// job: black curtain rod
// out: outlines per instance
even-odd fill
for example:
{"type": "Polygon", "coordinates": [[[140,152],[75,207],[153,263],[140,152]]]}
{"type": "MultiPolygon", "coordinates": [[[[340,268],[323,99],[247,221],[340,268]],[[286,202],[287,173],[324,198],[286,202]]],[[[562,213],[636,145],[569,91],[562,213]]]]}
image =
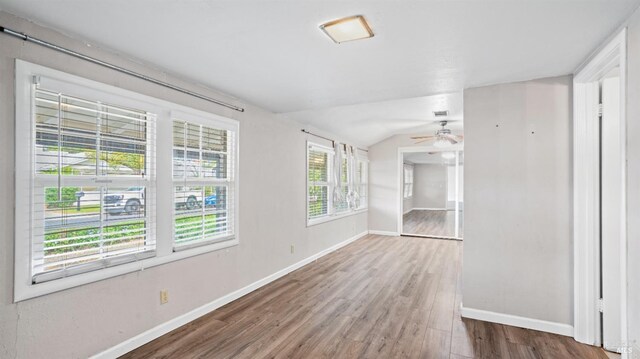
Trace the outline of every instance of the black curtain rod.
{"type": "MultiPolygon", "coordinates": [[[[324,139],[333,143],[338,142],[334,140],[311,132],[305,129],[302,129],[301,132],[314,136],[320,138],[324,139]]],[[[366,152],[370,152],[368,150],[356,147],[356,149],[366,152]]],[[[345,145],[346,147],[346,144],[342,144],[345,145]]]]}
{"type": "Polygon", "coordinates": [[[127,69],[77,52],[54,44],[37,38],[32,37],[26,34],[0,26],[0,31],[8,35],[13,36],[28,42],[34,43],[39,45],[89,62],[129,75],[176,91],[228,108],[241,112],[244,112],[244,108],[239,107],[183,88],[127,69]]]}

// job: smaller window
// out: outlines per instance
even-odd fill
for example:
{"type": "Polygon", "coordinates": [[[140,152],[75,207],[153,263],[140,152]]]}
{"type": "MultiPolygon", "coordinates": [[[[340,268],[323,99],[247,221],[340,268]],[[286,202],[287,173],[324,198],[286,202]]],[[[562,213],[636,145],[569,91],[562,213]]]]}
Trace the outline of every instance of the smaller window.
{"type": "Polygon", "coordinates": [[[173,129],[174,229],[174,250],[182,249],[231,239],[234,235],[234,220],[233,201],[235,182],[233,175],[235,147],[234,131],[216,127],[216,122],[207,125],[179,120],[173,120],[173,129]]]}
{"type": "Polygon", "coordinates": [[[412,197],[413,193],[413,166],[411,165],[405,164],[404,167],[404,187],[403,192],[404,196],[402,196],[406,199],[412,197]]]}
{"type": "Polygon", "coordinates": [[[342,162],[340,176],[340,187],[341,195],[339,203],[335,203],[335,212],[338,213],[346,212],[350,209],[349,207],[348,196],[350,188],[349,177],[350,176],[349,171],[350,170],[347,155],[345,151],[342,151],[342,162]]]}
{"type": "Polygon", "coordinates": [[[362,157],[358,157],[357,165],[356,170],[357,168],[356,178],[358,181],[358,187],[359,185],[358,193],[360,200],[359,204],[358,209],[364,209],[368,208],[368,160],[362,157]]]}
{"type": "Polygon", "coordinates": [[[328,149],[316,146],[310,144],[308,148],[307,173],[308,181],[308,207],[307,209],[308,219],[313,219],[329,215],[329,206],[330,202],[329,198],[330,190],[330,165],[333,159],[332,151],[328,149]]]}

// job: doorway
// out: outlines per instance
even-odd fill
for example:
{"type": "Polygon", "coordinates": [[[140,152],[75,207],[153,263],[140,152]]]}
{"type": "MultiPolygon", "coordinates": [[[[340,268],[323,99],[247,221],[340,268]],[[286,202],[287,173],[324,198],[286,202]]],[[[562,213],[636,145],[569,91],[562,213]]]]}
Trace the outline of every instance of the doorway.
{"type": "Polygon", "coordinates": [[[577,341],[602,347],[609,351],[622,353],[624,359],[628,349],[626,322],[626,137],[625,129],[626,55],[626,30],[623,30],[595,55],[574,77],[574,328],[574,337],[577,341]]]}
{"type": "Polygon", "coordinates": [[[464,164],[464,154],[461,148],[457,148],[422,150],[401,150],[399,158],[401,165],[401,198],[399,223],[401,227],[399,231],[401,235],[461,240],[464,234],[463,221],[464,204],[462,187],[464,164]]]}

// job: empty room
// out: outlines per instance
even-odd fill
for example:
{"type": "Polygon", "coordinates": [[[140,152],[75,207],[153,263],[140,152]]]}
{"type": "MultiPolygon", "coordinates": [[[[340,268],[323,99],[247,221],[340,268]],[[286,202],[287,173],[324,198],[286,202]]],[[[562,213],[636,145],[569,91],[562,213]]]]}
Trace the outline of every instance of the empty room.
{"type": "Polygon", "coordinates": [[[603,358],[640,359],[640,145],[634,141],[640,137],[640,0],[452,0],[345,0],[0,0],[0,359],[126,358],[397,358],[490,359],[603,358]]]}

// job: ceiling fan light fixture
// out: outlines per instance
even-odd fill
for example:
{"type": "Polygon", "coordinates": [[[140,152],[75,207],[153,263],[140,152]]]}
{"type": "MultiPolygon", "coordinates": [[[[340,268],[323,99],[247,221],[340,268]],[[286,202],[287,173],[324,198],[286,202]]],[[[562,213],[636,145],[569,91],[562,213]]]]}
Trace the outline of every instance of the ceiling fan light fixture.
{"type": "Polygon", "coordinates": [[[330,21],[320,25],[320,29],[336,43],[338,43],[369,38],[375,35],[362,15],[355,15],[357,16],[352,16],[330,21]]]}
{"type": "Polygon", "coordinates": [[[447,160],[454,159],[456,156],[454,152],[442,152],[441,156],[442,158],[447,160]]]}
{"type": "Polygon", "coordinates": [[[447,139],[442,137],[438,137],[434,143],[433,146],[439,148],[444,148],[449,147],[452,145],[451,141],[447,139]]]}

